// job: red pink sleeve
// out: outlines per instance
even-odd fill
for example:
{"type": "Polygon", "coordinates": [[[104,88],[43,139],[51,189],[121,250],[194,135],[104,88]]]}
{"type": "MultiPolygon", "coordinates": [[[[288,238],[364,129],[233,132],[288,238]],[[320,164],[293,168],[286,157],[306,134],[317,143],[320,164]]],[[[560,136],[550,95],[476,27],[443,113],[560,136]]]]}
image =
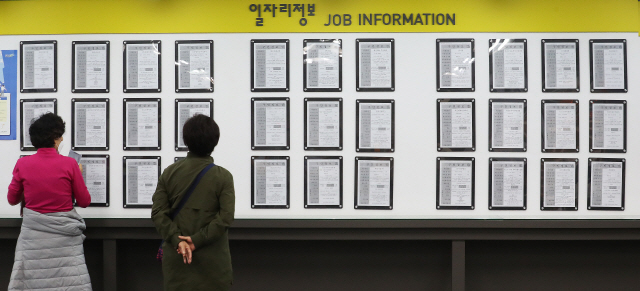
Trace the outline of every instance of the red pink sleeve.
{"type": "Polygon", "coordinates": [[[24,190],[22,182],[20,175],[18,164],[17,163],[15,167],[14,167],[12,180],[8,188],[8,192],[7,197],[10,205],[15,205],[21,202],[23,198],[23,194],[24,190]]]}
{"type": "Polygon", "coordinates": [[[74,197],[78,206],[83,207],[87,207],[91,202],[91,197],[86,186],[81,172],[77,164],[73,163],[72,178],[72,189],[74,197]]]}

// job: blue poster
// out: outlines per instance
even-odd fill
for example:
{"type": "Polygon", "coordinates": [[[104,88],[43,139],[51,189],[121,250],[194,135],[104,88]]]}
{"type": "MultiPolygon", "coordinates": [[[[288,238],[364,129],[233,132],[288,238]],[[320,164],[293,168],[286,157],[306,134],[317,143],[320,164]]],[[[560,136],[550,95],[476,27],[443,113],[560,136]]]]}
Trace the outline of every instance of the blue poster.
{"type": "Polygon", "coordinates": [[[0,60],[0,140],[16,140],[16,122],[17,100],[17,50],[2,50],[0,60]]]}

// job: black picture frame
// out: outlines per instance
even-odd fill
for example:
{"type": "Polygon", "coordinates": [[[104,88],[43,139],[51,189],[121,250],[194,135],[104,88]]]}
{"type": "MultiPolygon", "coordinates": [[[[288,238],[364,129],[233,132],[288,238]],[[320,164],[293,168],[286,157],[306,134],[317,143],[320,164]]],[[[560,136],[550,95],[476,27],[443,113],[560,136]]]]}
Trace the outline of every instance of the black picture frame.
{"type": "Polygon", "coordinates": [[[622,158],[588,158],[588,180],[587,203],[587,210],[599,210],[620,211],[624,211],[625,207],[626,189],[626,159],[622,158]],[[594,206],[592,199],[592,175],[593,171],[592,166],[592,162],[599,162],[620,163],[621,165],[622,176],[621,187],[621,207],[616,207],[594,206]]]}
{"type": "Polygon", "coordinates": [[[147,160],[145,159],[153,160],[157,160],[158,178],[160,177],[161,173],[161,156],[124,156],[123,159],[123,200],[123,208],[152,208],[152,204],[131,204],[127,203],[127,178],[128,174],[127,165],[127,160],[147,160]]]}
{"type": "Polygon", "coordinates": [[[137,151],[156,151],[161,150],[162,131],[161,98],[124,98],[123,101],[123,149],[126,151],[130,151],[134,150],[137,151]],[[128,142],[127,131],[128,122],[127,124],[127,103],[131,102],[154,102],[158,104],[158,147],[135,147],[127,146],[128,142]]]}
{"type": "Polygon", "coordinates": [[[290,150],[290,129],[291,125],[290,118],[290,101],[288,97],[265,97],[259,98],[251,98],[251,150],[290,150]],[[256,136],[255,117],[255,107],[256,101],[285,101],[286,107],[286,131],[287,137],[286,146],[264,146],[256,145],[255,134],[256,136]]]}
{"type": "Polygon", "coordinates": [[[391,92],[395,91],[395,38],[362,38],[360,39],[356,39],[356,92],[391,92]],[[391,85],[388,87],[365,87],[361,86],[360,77],[361,64],[360,55],[360,43],[369,43],[371,42],[386,42],[390,43],[391,53],[391,85]]]}
{"type": "Polygon", "coordinates": [[[110,41],[72,41],[72,70],[71,83],[72,81],[71,92],[74,93],[109,93],[110,85],[110,41]],[[76,65],[77,61],[76,54],[76,47],[79,45],[106,45],[106,57],[105,61],[106,63],[105,67],[106,81],[106,89],[84,89],[76,87],[76,65]]]}
{"type": "Polygon", "coordinates": [[[627,46],[626,39],[590,39],[589,43],[590,71],[590,89],[591,93],[628,93],[628,85],[627,62],[627,46]],[[623,50],[623,56],[624,62],[623,66],[624,74],[624,88],[618,89],[595,89],[595,82],[594,73],[595,75],[594,66],[594,50],[593,45],[599,43],[618,43],[622,44],[623,50]]]}
{"type": "Polygon", "coordinates": [[[448,38],[446,39],[436,39],[436,88],[437,92],[475,92],[475,39],[471,38],[448,38]],[[440,48],[441,44],[446,43],[460,43],[462,42],[467,43],[468,41],[471,45],[471,87],[460,88],[444,87],[441,86],[441,52],[440,48]]]}
{"type": "Polygon", "coordinates": [[[38,93],[57,92],[58,69],[57,60],[57,40],[44,40],[42,41],[21,41],[20,44],[20,82],[20,93],[38,93]],[[24,51],[24,45],[37,45],[39,44],[52,44],[54,53],[53,52],[54,62],[54,84],[53,88],[37,88],[25,89],[24,84],[24,72],[26,72],[25,65],[25,56],[27,55],[24,51]]]}
{"type": "Polygon", "coordinates": [[[488,185],[488,210],[526,210],[527,206],[527,158],[505,158],[493,157],[489,159],[489,170],[488,174],[489,178],[488,185]],[[494,178],[493,171],[493,166],[495,162],[519,162],[523,163],[523,206],[498,206],[494,205],[493,196],[493,182],[494,178]]]}
{"type": "Polygon", "coordinates": [[[356,152],[395,152],[395,99],[357,99],[356,102],[356,152]],[[360,116],[361,116],[360,107],[361,104],[383,104],[385,103],[389,103],[391,107],[391,143],[390,148],[365,148],[361,147],[360,140],[360,121],[361,123],[360,116]]]}
{"type": "Polygon", "coordinates": [[[437,104],[437,148],[438,152],[472,152],[476,150],[476,118],[475,103],[475,99],[471,98],[440,98],[436,100],[437,104]],[[445,103],[471,103],[472,107],[472,147],[444,147],[441,136],[443,131],[442,129],[441,110],[441,105],[445,103]]]}
{"type": "Polygon", "coordinates": [[[519,92],[528,92],[528,60],[527,39],[489,39],[489,72],[490,92],[497,93],[508,92],[512,93],[519,92]],[[494,57],[496,50],[502,50],[502,46],[508,43],[522,43],[524,52],[523,58],[524,74],[524,88],[514,88],[502,87],[496,88],[494,82],[494,66],[495,62],[494,57]]]}
{"type": "Polygon", "coordinates": [[[184,159],[187,157],[174,157],[174,163],[184,159]]]}
{"type": "Polygon", "coordinates": [[[355,158],[354,177],[355,175],[354,184],[354,209],[371,210],[393,210],[393,200],[394,178],[394,157],[385,157],[363,156],[356,156],[355,158]],[[359,189],[359,179],[358,175],[360,167],[359,165],[359,161],[389,161],[390,172],[389,183],[390,190],[389,193],[389,206],[376,206],[360,205],[358,197],[359,189]]]}
{"type": "Polygon", "coordinates": [[[72,137],[71,146],[71,150],[88,151],[105,151],[109,150],[110,138],[110,105],[109,98],[72,98],[71,102],[72,102],[71,108],[72,110],[71,139],[72,137]],[[77,146],[76,143],[77,139],[76,134],[76,105],[79,103],[105,103],[106,125],[106,135],[105,133],[106,147],[77,146]]]}
{"type": "Polygon", "coordinates": [[[579,49],[579,39],[541,39],[541,58],[542,66],[541,70],[542,74],[542,92],[547,93],[575,93],[580,92],[580,72],[579,49]],[[546,83],[546,54],[546,50],[545,43],[576,43],[575,49],[576,59],[575,58],[576,70],[576,87],[572,88],[547,88],[546,83]]]}
{"type": "Polygon", "coordinates": [[[343,148],[343,98],[304,98],[304,149],[307,150],[321,151],[336,150],[342,150],[343,148]],[[339,106],[339,147],[330,147],[310,146],[308,143],[308,107],[309,103],[313,103],[314,102],[338,102],[339,106]]]}
{"type": "Polygon", "coordinates": [[[214,93],[214,40],[176,40],[175,43],[175,93],[214,93]],[[180,89],[180,68],[185,64],[190,64],[190,61],[185,61],[180,59],[180,51],[179,47],[184,44],[209,44],[209,56],[210,60],[209,65],[210,72],[209,76],[210,80],[209,84],[209,88],[189,89],[180,89]]]}
{"type": "Polygon", "coordinates": [[[627,151],[627,100],[589,100],[589,149],[590,153],[626,153],[627,151]],[[594,148],[594,131],[595,113],[593,109],[593,104],[613,104],[622,105],[623,109],[623,147],[624,148],[620,149],[594,148]]]}
{"type": "Polygon", "coordinates": [[[501,99],[489,99],[489,123],[488,128],[489,132],[488,137],[488,148],[490,152],[526,152],[527,150],[527,111],[527,99],[501,99]],[[495,103],[523,103],[523,129],[522,127],[523,134],[523,147],[519,148],[497,147],[493,144],[493,126],[494,120],[493,109],[495,103]]]}
{"type": "Polygon", "coordinates": [[[24,103],[53,102],[54,114],[57,114],[57,98],[47,98],[43,99],[20,99],[20,151],[37,151],[36,147],[30,146],[25,146],[25,132],[28,132],[29,128],[24,123],[24,103]]]}
{"type": "MultiPolygon", "coordinates": [[[[106,154],[84,154],[83,153],[82,158],[101,158],[106,160],[106,203],[96,203],[92,198],[92,201],[89,206],[90,207],[109,207],[110,201],[110,155],[106,154]]],[[[81,162],[86,170],[86,164],[82,163],[82,159],[81,158],[80,162],[80,164],[81,162]]]]}
{"type": "Polygon", "coordinates": [[[252,156],[251,159],[251,209],[290,209],[290,156],[252,156]],[[287,170],[286,179],[287,179],[286,184],[287,189],[286,198],[286,204],[282,205],[265,205],[257,204],[255,199],[256,193],[255,176],[256,178],[256,168],[255,170],[257,160],[278,160],[286,162],[286,172],[287,170]]]}
{"type": "Polygon", "coordinates": [[[180,103],[191,103],[195,102],[200,103],[209,103],[209,115],[212,119],[214,116],[214,100],[211,98],[206,99],[184,98],[176,98],[174,104],[175,102],[174,121],[174,137],[175,151],[188,151],[188,146],[180,146],[180,142],[179,142],[181,138],[179,128],[180,130],[179,107],[180,103]]]}
{"type": "Polygon", "coordinates": [[[162,53],[160,40],[139,40],[134,41],[123,41],[123,93],[160,93],[162,90],[162,68],[161,57],[162,53]],[[158,79],[158,88],[135,89],[137,88],[127,88],[128,84],[127,75],[128,77],[128,56],[127,58],[128,46],[128,45],[132,44],[150,44],[154,45],[157,49],[157,57],[158,79]]]}
{"type": "Polygon", "coordinates": [[[336,208],[340,209],[343,208],[343,156],[305,156],[304,163],[304,208],[336,208]],[[309,188],[308,181],[309,169],[308,164],[309,160],[338,160],[339,162],[339,200],[339,204],[334,205],[326,204],[309,204],[309,188]]]}
{"type": "Polygon", "coordinates": [[[576,158],[541,158],[540,167],[540,209],[544,211],[578,211],[579,194],[578,188],[579,186],[579,160],[576,158]],[[556,162],[573,163],[575,171],[575,183],[574,187],[575,193],[575,205],[572,207],[544,207],[545,201],[545,163],[548,162],[556,162]]]}
{"type": "Polygon", "coordinates": [[[436,210],[475,210],[475,157],[437,157],[436,160],[436,210]],[[461,206],[441,205],[440,197],[441,195],[441,189],[440,184],[442,171],[441,170],[441,161],[464,161],[471,162],[471,206],[461,206]]]}
{"type": "Polygon", "coordinates": [[[252,39],[250,43],[251,59],[251,92],[290,92],[290,43],[289,39],[252,39]],[[255,60],[256,62],[255,45],[258,44],[266,44],[270,44],[285,44],[286,50],[286,86],[277,88],[260,88],[256,86],[255,73],[255,60]]]}
{"type": "Polygon", "coordinates": [[[304,92],[341,92],[342,90],[342,39],[303,39],[303,88],[304,92]],[[309,87],[307,82],[309,74],[308,69],[308,52],[310,44],[325,44],[328,43],[335,43],[339,44],[338,65],[339,76],[338,77],[339,87],[333,88],[309,87]]]}
{"type": "Polygon", "coordinates": [[[541,152],[546,153],[575,153],[579,152],[580,131],[579,128],[579,100],[575,99],[554,100],[548,99],[542,99],[541,102],[541,152]],[[575,147],[570,149],[558,149],[546,148],[546,132],[547,116],[545,115],[546,109],[546,104],[562,104],[560,103],[571,104],[575,104],[575,116],[576,118],[575,122],[576,134],[575,138],[576,142],[575,147]]]}

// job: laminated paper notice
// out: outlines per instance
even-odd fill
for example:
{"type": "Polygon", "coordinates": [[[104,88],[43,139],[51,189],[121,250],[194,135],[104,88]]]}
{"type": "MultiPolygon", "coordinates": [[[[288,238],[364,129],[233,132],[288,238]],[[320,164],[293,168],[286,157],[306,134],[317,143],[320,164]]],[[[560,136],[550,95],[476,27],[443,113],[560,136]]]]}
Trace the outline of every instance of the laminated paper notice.
{"type": "Polygon", "coordinates": [[[341,203],[340,198],[340,166],[341,160],[337,159],[309,159],[307,162],[307,205],[338,205],[341,203]]]}
{"type": "Polygon", "coordinates": [[[340,101],[307,101],[307,143],[306,147],[340,147],[340,101]]]}
{"type": "Polygon", "coordinates": [[[391,206],[391,161],[373,160],[359,160],[357,166],[358,179],[356,182],[358,183],[357,204],[359,206],[391,206]]]}
{"type": "Polygon", "coordinates": [[[544,207],[576,207],[576,193],[575,188],[577,183],[576,178],[576,164],[573,162],[544,162],[544,192],[543,203],[544,207]]]}
{"type": "Polygon", "coordinates": [[[287,167],[287,160],[255,160],[254,186],[254,205],[273,206],[280,206],[287,205],[287,201],[288,191],[287,186],[288,182],[287,167]]]}
{"type": "Polygon", "coordinates": [[[128,159],[126,162],[127,171],[126,176],[127,183],[126,200],[127,204],[137,205],[152,205],[152,197],[156,189],[159,173],[158,169],[159,161],[154,159],[128,159]]]}
{"type": "Polygon", "coordinates": [[[524,207],[525,179],[526,179],[524,170],[525,166],[524,161],[492,161],[492,193],[489,194],[492,195],[492,207],[524,207]]]}
{"type": "Polygon", "coordinates": [[[473,206],[472,196],[473,196],[472,188],[473,174],[473,165],[472,161],[453,161],[441,160],[440,165],[439,190],[440,188],[439,199],[439,206],[473,206]]]}

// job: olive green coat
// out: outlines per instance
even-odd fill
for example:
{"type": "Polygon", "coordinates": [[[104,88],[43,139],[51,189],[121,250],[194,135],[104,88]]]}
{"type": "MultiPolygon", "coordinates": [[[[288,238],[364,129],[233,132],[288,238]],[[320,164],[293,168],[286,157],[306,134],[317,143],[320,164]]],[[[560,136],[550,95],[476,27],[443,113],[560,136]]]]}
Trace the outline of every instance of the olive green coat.
{"type": "Polygon", "coordinates": [[[210,169],[201,180],[184,206],[175,219],[171,221],[171,213],[177,206],[189,187],[201,170],[214,161],[211,157],[200,157],[189,153],[186,159],[176,162],[165,169],[158,182],[156,191],[153,196],[152,219],[159,233],[165,241],[163,245],[164,258],[162,264],[165,290],[228,290],[232,282],[232,270],[228,239],[228,228],[234,219],[235,201],[235,195],[232,174],[225,169],[217,165],[210,169]],[[178,254],[176,250],[179,242],[179,235],[191,237],[195,247],[192,263],[188,265],[183,263],[182,255],[178,254]]]}

